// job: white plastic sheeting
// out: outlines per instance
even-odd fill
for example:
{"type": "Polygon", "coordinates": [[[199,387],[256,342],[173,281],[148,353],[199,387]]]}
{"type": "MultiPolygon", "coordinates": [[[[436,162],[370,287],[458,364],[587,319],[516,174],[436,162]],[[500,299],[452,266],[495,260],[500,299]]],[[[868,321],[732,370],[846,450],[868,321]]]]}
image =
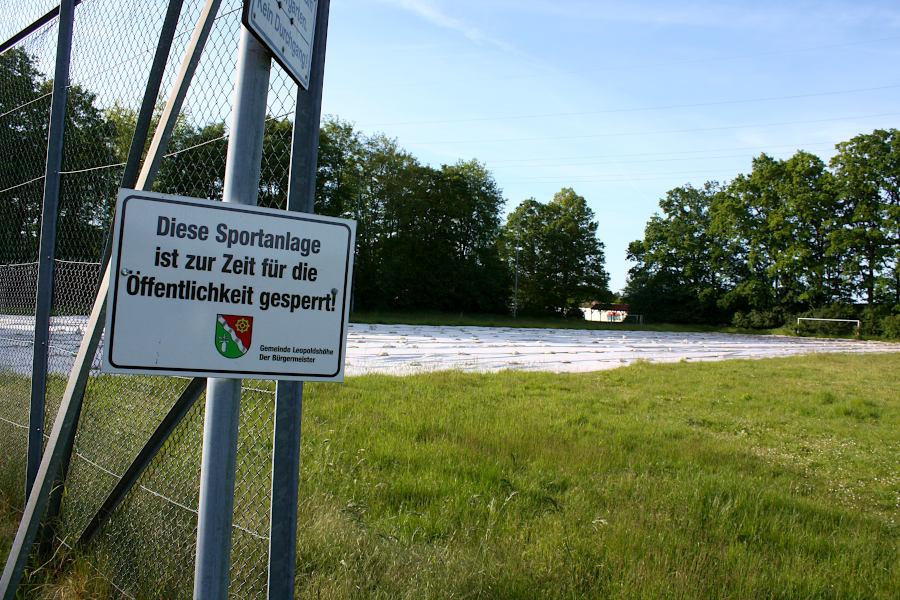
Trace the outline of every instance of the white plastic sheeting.
{"type": "MultiPolygon", "coordinates": [[[[585,330],[352,324],[349,332],[346,374],[353,375],[371,373],[404,374],[453,369],[468,371],[489,372],[507,369],[532,371],[581,372],[610,369],[642,360],[651,362],[706,361],[800,355],[821,352],[869,353],[874,352],[900,352],[900,343],[795,337],[612,330],[597,331],[585,330]]],[[[0,369],[29,375],[31,354],[21,349],[32,345],[33,317],[0,315],[0,369]]],[[[58,374],[66,373],[74,359],[88,318],[68,318],[52,321],[51,368],[58,374]]]]}
{"type": "Polygon", "coordinates": [[[825,352],[865,353],[870,352],[900,352],[900,344],[868,341],[706,333],[682,333],[614,330],[610,331],[397,325],[353,325],[348,343],[347,374],[374,373],[404,374],[449,369],[472,371],[495,371],[507,369],[560,372],[580,372],[610,369],[642,360],[652,362],[705,361],[775,357],[825,352]]]}

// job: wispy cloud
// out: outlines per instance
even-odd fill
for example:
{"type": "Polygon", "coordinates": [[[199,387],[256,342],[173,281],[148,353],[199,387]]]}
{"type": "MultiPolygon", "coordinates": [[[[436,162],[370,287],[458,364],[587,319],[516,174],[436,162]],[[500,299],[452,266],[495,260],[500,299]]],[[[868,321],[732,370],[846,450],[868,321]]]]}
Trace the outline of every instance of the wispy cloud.
{"type": "Polygon", "coordinates": [[[701,27],[778,29],[788,27],[796,27],[798,23],[831,23],[858,24],[875,22],[892,27],[900,26],[900,9],[892,2],[874,2],[862,3],[843,0],[807,0],[785,3],[780,0],[759,0],[755,3],[700,0],[691,0],[684,2],[654,1],[635,3],[607,0],[571,0],[567,2],[556,0],[494,0],[496,9],[505,10],[516,10],[574,19],[668,27],[689,26],[701,27]]]}
{"type": "Polygon", "coordinates": [[[447,13],[432,0],[381,0],[384,2],[415,14],[434,25],[460,34],[475,43],[493,46],[505,51],[513,51],[513,47],[509,44],[487,34],[477,27],[447,13]]]}

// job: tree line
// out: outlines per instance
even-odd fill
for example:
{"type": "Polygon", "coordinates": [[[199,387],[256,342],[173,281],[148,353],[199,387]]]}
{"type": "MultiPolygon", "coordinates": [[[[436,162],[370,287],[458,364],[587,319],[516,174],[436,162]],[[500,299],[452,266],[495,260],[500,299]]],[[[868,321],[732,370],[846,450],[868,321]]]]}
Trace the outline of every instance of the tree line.
{"type": "Polygon", "coordinates": [[[783,161],[764,154],[753,159],[751,171],[725,183],[708,182],[699,187],[688,185],[671,189],[659,203],[660,211],[647,222],[643,239],[630,243],[627,258],[633,262],[624,296],[636,310],[654,319],[679,322],[716,323],[731,322],[738,326],[765,328],[781,326],[794,316],[813,314],[836,317],[866,317],[871,333],[879,333],[880,320],[900,311],[900,136],[896,129],[876,130],[837,144],[836,153],[829,163],[804,150],[783,161]]]}
{"type": "MultiPolygon", "coordinates": [[[[358,223],[353,297],[355,309],[430,310],[496,313],[578,314],[581,303],[610,298],[603,245],[597,238],[597,222],[584,197],[566,187],[545,204],[531,198],[524,201],[503,221],[505,199],[492,174],[477,159],[436,167],[424,164],[384,134],[365,135],[340,118],[325,118],[320,131],[315,207],[317,213],[355,219],[358,223]]],[[[101,107],[92,92],[74,84],[69,91],[63,171],[71,172],[63,177],[59,214],[58,259],[98,261],[107,235],[120,176],[135,125],[135,111],[121,106],[101,107]]],[[[0,150],[6,157],[0,175],[0,265],[35,260],[40,228],[42,183],[20,185],[41,175],[46,146],[49,81],[35,68],[32,57],[14,49],[0,56],[0,150]]],[[[154,184],[154,191],[221,200],[227,144],[225,122],[195,123],[181,115],[154,184]]],[[[286,206],[292,122],[271,117],[266,123],[258,204],[270,207],[286,206]]]]}

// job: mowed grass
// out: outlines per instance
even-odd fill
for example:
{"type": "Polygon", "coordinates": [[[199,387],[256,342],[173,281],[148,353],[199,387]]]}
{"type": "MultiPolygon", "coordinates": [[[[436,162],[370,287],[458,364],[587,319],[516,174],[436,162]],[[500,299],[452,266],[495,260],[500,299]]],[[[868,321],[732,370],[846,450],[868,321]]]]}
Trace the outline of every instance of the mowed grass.
{"type": "MultiPolygon", "coordinates": [[[[489,374],[436,373],[411,377],[369,376],[349,379],[344,385],[306,385],[299,522],[298,587],[304,598],[896,598],[900,585],[900,354],[859,356],[827,355],[756,361],[635,366],[592,374],[501,373],[489,374]]],[[[159,597],[151,588],[140,596],[159,597]]],[[[260,434],[271,424],[259,422],[260,434]]]]}
{"type": "MultiPolygon", "coordinates": [[[[40,559],[32,557],[17,598],[48,600],[81,600],[112,597],[112,589],[104,575],[92,566],[89,559],[98,564],[95,557],[73,555],[60,548],[51,556],[40,559]]],[[[24,464],[14,461],[7,455],[0,459],[0,556],[4,565],[17,530],[21,513],[24,473],[24,464]]],[[[7,382],[0,375],[0,385],[7,382]]]]}
{"type": "Polygon", "coordinates": [[[406,378],[364,377],[340,386],[312,385],[306,401],[299,567],[302,590],[309,597],[394,597],[829,598],[894,598],[900,588],[897,523],[900,482],[900,355],[858,357],[822,355],[782,360],[638,366],[594,374],[572,375],[505,373],[490,375],[447,373],[406,378]]]}

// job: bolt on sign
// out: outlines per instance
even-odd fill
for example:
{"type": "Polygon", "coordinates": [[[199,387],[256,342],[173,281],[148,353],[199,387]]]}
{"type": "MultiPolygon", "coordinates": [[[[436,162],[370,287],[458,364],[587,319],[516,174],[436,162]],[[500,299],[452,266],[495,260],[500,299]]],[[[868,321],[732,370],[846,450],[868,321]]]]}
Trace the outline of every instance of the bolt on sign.
{"type": "Polygon", "coordinates": [[[244,25],[254,34],[292,78],[305,89],[309,89],[309,84],[316,15],[318,4],[317,0],[245,0],[242,20],[244,25]]]}
{"type": "Polygon", "coordinates": [[[349,220],[124,189],[119,192],[114,233],[103,362],[105,372],[213,377],[343,381],[356,222],[349,220]]]}

